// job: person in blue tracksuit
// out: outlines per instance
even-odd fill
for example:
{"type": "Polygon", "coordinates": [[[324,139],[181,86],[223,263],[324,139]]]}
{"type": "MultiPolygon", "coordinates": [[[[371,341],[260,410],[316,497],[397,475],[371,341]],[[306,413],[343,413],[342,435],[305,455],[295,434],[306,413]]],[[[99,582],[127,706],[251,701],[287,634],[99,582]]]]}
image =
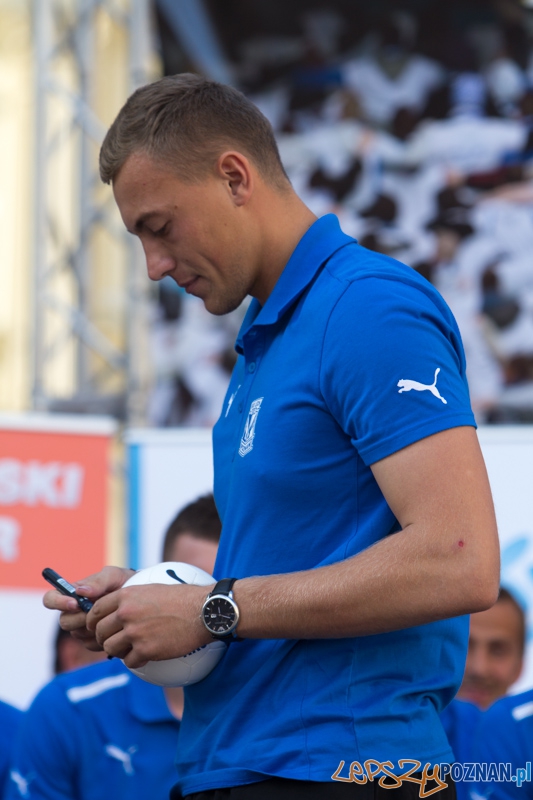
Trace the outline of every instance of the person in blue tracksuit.
{"type": "Polygon", "coordinates": [[[480,775],[474,790],[478,798],[497,800],[530,800],[533,796],[533,776],[532,772],[533,752],[533,689],[522,693],[505,697],[493,704],[482,716],[477,732],[473,761],[481,765],[486,765],[486,775],[480,775]],[[504,774],[502,765],[510,765],[510,774],[504,774]],[[490,764],[498,765],[496,772],[490,770],[490,764]]]}

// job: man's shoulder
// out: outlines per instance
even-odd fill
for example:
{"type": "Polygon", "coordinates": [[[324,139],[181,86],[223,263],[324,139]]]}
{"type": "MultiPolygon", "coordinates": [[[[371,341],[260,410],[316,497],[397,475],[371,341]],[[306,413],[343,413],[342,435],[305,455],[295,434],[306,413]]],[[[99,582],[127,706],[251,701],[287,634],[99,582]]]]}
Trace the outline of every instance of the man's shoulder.
{"type": "Polygon", "coordinates": [[[514,695],[508,695],[495,702],[485,713],[484,717],[487,725],[504,723],[524,727],[533,732],[533,688],[524,692],[514,695]]]}
{"type": "MultiPolygon", "coordinates": [[[[348,297],[348,302],[375,303],[377,298],[382,302],[386,302],[387,297],[393,298],[403,293],[408,303],[427,302],[428,297],[436,304],[446,306],[437,290],[430,282],[411,267],[387,255],[365,248],[341,229],[338,218],[333,214],[328,214],[316,221],[300,241],[266,305],[265,312],[270,307],[286,307],[309,286],[311,290],[305,292],[306,302],[315,300],[318,307],[325,309],[336,304],[340,297],[348,297]]],[[[264,322],[264,315],[259,317],[264,322]]]]}
{"type": "Polygon", "coordinates": [[[38,694],[35,702],[57,701],[61,699],[68,704],[79,705],[85,701],[105,696],[107,702],[110,692],[125,687],[130,681],[130,673],[119,659],[110,661],[105,661],[60,674],[51,680],[38,694]]]}
{"type": "Polygon", "coordinates": [[[327,263],[326,269],[330,275],[340,281],[350,284],[356,281],[360,282],[372,280],[392,283],[400,283],[431,295],[438,295],[437,290],[429,281],[408,265],[384,254],[369,250],[353,240],[351,244],[339,250],[331,256],[327,263]]]}
{"type": "Polygon", "coordinates": [[[478,794],[480,798],[493,798],[497,800],[531,797],[531,784],[527,778],[523,786],[516,783],[519,768],[525,774],[527,765],[531,760],[531,742],[533,738],[533,690],[521,694],[507,696],[495,702],[488,710],[483,713],[476,737],[475,748],[475,761],[481,764],[494,764],[511,765],[515,776],[503,782],[489,774],[480,784],[478,794]]]}
{"type": "Polygon", "coordinates": [[[478,732],[479,760],[484,760],[498,756],[501,761],[511,761],[515,763],[528,756],[533,738],[533,689],[520,694],[507,696],[495,702],[488,710],[483,713],[478,732]]]}
{"type": "Polygon", "coordinates": [[[409,266],[385,255],[367,250],[354,241],[352,245],[342,248],[329,259],[322,273],[324,281],[329,281],[329,292],[324,283],[317,285],[316,300],[325,305],[324,298],[331,297],[329,305],[336,325],[341,325],[344,318],[351,325],[364,325],[368,331],[385,319],[393,322],[393,326],[400,323],[404,316],[428,315],[447,328],[451,326],[455,331],[456,325],[450,309],[437,289],[425,278],[409,266]]]}
{"type": "Polygon", "coordinates": [[[1,725],[2,729],[5,724],[14,724],[19,722],[23,715],[23,712],[19,709],[5,702],[0,700],[0,715],[1,725]]]}

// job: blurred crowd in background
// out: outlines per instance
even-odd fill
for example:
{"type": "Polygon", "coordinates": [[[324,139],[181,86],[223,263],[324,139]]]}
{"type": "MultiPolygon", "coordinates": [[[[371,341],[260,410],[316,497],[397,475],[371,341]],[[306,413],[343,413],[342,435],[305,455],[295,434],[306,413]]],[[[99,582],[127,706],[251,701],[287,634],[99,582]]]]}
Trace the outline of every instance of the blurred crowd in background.
{"type": "MultiPolygon", "coordinates": [[[[464,4],[462,17],[429,2],[425,11],[390,4],[381,14],[357,8],[350,19],[349,4],[315,4],[285,31],[240,37],[238,54],[232,53],[243,88],[271,121],[278,138],[281,157],[296,191],[318,216],[333,212],[339,216],[343,229],[367,248],[390,255],[420,272],[440,290],[456,317],[463,337],[473,406],[479,423],[533,422],[533,13],[518,1],[464,4]]],[[[218,416],[235,357],[233,345],[245,308],[223,318],[210,317],[201,303],[165,280],[160,284],[152,334],[157,382],[151,399],[150,420],[153,425],[212,425],[218,416]]],[[[219,19],[222,41],[225,25],[219,19]]]]}

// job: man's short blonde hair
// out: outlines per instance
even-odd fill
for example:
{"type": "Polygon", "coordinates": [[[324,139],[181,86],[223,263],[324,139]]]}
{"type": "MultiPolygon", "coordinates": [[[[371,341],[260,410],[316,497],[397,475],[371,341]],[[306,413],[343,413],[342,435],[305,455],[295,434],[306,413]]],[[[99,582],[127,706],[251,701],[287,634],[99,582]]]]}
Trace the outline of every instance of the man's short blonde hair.
{"type": "Polygon", "coordinates": [[[249,158],[265,181],[280,189],[288,188],[289,182],[281,162],[272,126],[255,105],[236,89],[188,72],[164,78],[140,88],[133,93],[122,108],[106,135],[100,151],[100,175],[103,183],[111,183],[129,156],[137,152],[142,152],[176,172],[181,179],[187,182],[196,182],[203,179],[213,169],[220,154],[226,150],[237,150],[249,158]]]}

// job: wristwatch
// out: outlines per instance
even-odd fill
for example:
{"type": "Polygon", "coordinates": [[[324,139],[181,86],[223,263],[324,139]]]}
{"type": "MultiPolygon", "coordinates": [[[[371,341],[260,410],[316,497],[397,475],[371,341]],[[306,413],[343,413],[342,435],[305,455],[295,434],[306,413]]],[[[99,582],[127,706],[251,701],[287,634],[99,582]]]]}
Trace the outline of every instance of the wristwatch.
{"type": "Polygon", "coordinates": [[[214,639],[229,642],[240,639],[236,634],[236,630],[239,620],[239,610],[233,596],[232,587],[237,578],[231,578],[218,581],[213,590],[207,597],[202,607],[201,618],[206,628],[214,639]]]}

